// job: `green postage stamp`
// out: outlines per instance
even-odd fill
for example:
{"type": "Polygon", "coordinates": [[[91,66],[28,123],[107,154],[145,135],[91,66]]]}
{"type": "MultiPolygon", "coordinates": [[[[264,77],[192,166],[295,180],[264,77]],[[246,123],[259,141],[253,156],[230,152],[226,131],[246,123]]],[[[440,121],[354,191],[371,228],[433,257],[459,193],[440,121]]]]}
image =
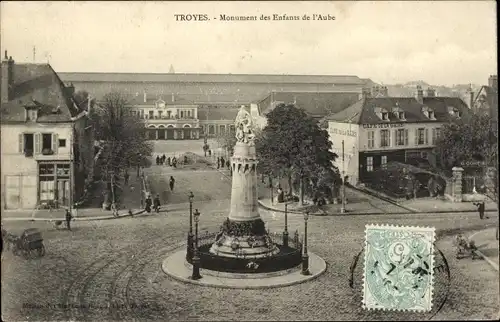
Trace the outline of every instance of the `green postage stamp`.
{"type": "Polygon", "coordinates": [[[434,249],[435,229],[424,227],[401,227],[389,225],[367,225],[365,232],[365,254],[363,300],[363,308],[368,309],[397,310],[408,311],[430,311],[432,307],[433,281],[434,249]]]}

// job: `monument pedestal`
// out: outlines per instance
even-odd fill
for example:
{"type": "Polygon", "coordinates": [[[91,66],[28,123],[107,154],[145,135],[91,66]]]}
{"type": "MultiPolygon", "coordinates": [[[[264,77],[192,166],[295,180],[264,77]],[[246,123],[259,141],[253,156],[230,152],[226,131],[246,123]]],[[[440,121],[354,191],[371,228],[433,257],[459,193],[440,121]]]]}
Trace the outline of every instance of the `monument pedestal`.
{"type": "Polygon", "coordinates": [[[237,142],[234,149],[234,153],[231,159],[232,173],[232,188],[230,213],[223,225],[221,232],[217,237],[216,241],[210,249],[210,253],[223,257],[240,258],[260,258],[274,255],[278,253],[279,249],[272,242],[265,229],[265,225],[260,216],[258,211],[257,192],[257,187],[258,181],[256,169],[257,165],[255,146],[242,142],[237,142]]]}

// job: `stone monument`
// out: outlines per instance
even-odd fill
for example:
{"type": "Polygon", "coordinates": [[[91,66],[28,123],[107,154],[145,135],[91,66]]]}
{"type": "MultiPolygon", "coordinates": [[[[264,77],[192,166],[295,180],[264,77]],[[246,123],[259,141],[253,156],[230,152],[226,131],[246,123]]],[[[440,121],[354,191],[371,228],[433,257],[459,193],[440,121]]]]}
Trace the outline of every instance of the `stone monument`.
{"type": "Polygon", "coordinates": [[[237,140],[231,160],[232,174],[232,189],[230,211],[228,218],[224,222],[215,242],[210,249],[210,253],[223,257],[238,258],[261,258],[276,255],[279,251],[278,247],[274,244],[268,234],[258,211],[257,192],[257,162],[254,141],[254,122],[249,112],[242,105],[235,120],[236,136],[237,140]]]}

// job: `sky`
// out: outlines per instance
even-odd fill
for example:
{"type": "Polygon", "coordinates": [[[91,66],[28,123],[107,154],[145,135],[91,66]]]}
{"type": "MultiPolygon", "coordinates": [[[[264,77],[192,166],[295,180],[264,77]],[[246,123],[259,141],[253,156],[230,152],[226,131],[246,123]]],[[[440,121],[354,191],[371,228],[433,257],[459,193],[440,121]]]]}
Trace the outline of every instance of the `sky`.
{"type": "Polygon", "coordinates": [[[486,84],[490,74],[497,74],[496,2],[492,1],[396,2],[371,1],[355,2],[116,2],[15,2],[2,1],[1,6],[1,42],[2,58],[6,49],[16,62],[50,63],[57,72],[146,72],[167,73],[171,65],[177,73],[193,73],[354,75],[384,84],[404,83],[415,80],[423,80],[433,85],[473,84],[486,84]],[[207,16],[207,21],[176,21],[176,15],[201,14],[207,16]],[[220,21],[220,14],[231,16],[257,16],[258,21],[220,21]],[[261,15],[270,16],[275,15],[299,16],[301,20],[259,20],[261,15]],[[333,16],[335,20],[312,20],[314,14],[333,16]],[[311,20],[302,20],[304,15],[310,16],[311,20]]]}

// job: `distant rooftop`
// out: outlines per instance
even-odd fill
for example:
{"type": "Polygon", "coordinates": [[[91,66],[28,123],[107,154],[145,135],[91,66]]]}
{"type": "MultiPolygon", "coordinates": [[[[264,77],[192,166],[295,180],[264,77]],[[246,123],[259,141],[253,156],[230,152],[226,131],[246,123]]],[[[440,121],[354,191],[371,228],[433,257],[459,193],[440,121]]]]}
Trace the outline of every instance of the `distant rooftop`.
{"type": "Polygon", "coordinates": [[[274,74],[215,74],[191,73],[117,73],[95,72],[60,72],[59,76],[66,82],[130,82],[134,83],[141,82],[193,82],[210,83],[214,82],[218,83],[222,82],[233,83],[293,83],[338,84],[361,85],[365,84],[369,80],[359,78],[358,76],[346,75],[288,75],[284,74],[280,75],[274,74]]]}

